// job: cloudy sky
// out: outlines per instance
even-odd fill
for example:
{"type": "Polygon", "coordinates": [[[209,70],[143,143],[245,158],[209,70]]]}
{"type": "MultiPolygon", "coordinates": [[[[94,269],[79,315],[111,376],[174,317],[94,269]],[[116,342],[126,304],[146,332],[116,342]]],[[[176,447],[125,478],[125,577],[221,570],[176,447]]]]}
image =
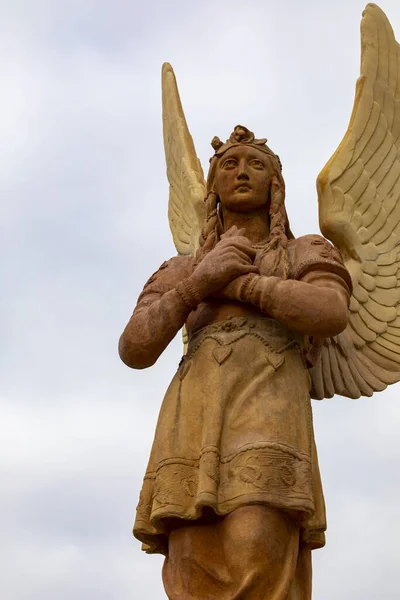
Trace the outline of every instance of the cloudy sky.
{"type": "MultiPolygon", "coordinates": [[[[361,0],[281,0],[204,0],[197,2],[186,0],[0,0],[0,188],[1,300],[0,389],[2,432],[0,440],[1,599],[8,600],[160,600],[165,598],[160,578],[161,557],[144,555],[131,535],[131,525],[161,400],[181,354],[180,338],[175,340],[152,369],[132,372],[119,361],[116,343],[146,279],[174,252],[167,221],[168,190],[162,145],[160,71],[162,62],[170,61],[175,69],[186,114],[203,166],[207,167],[212,136],[227,137],[238,122],[249,127],[281,156],[287,183],[287,206],[295,235],[318,231],[315,177],[344,135],[352,106],[355,82],[359,71],[359,24],[364,4],[361,0]]],[[[337,398],[314,404],[316,433],[329,519],[327,547],[314,553],[314,600],[392,600],[399,598],[400,489],[399,474],[400,384],[372,398],[355,401],[337,398]]],[[[400,39],[400,5],[398,0],[382,0],[383,7],[400,39]]]]}

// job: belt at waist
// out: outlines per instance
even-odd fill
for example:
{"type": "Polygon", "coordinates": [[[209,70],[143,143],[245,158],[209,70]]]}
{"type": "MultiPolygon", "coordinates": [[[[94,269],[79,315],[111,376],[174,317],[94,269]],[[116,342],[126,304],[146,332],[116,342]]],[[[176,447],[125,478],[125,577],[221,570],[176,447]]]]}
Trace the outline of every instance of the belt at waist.
{"type": "Polygon", "coordinates": [[[253,335],[261,339],[266,346],[270,348],[273,352],[281,352],[287,348],[294,345],[300,345],[302,336],[293,331],[286,328],[285,326],[274,319],[261,317],[231,317],[223,321],[218,321],[200,329],[190,336],[188,344],[187,355],[193,354],[202,342],[207,338],[213,338],[221,345],[227,345],[249,334],[253,335]]]}

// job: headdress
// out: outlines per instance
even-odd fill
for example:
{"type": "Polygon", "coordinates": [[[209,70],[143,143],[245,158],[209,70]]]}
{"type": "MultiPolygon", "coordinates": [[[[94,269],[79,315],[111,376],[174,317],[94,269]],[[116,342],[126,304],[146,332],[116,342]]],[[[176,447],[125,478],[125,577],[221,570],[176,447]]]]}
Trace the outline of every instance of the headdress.
{"type": "Polygon", "coordinates": [[[281,170],[283,169],[278,155],[275,154],[266,144],[267,140],[266,138],[256,139],[253,132],[241,125],[237,125],[227,141],[224,144],[216,135],[212,140],[211,144],[215,151],[214,157],[220,157],[229,149],[235,146],[242,145],[253,145],[259,150],[269,155],[277,161],[281,170]]]}

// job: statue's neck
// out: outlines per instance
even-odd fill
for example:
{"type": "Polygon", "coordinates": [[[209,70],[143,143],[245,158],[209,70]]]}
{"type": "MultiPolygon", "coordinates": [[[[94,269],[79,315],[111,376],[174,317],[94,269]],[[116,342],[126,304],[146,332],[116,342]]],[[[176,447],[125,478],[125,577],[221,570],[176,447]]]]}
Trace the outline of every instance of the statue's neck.
{"type": "Polygon", "coordinates": [[[245,236],[254,244],[259,244],[266,243],[269,239],[270,230],[268,213],[265,208],[247,213],[240,213],[231,211],[225,207],[221,207],[222,211],[222,218],[225,232],[233,226],[235,226],[239,229],[245,228],[245,236]]]}

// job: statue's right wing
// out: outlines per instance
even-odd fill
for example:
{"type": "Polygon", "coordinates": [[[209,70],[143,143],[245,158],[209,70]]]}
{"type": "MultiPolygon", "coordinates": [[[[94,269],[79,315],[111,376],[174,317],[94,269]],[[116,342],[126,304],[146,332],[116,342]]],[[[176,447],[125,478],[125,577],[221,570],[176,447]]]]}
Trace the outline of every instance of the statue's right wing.
{"type": "Polygon", "coordinates": [[[168,214],[170,227],[175,246],[179,254],[188,255],[193,255],[198,247],[201,230],[204,224],[206,187],[203,171],[195,150],[193,140],[188,129],[181,103],[174,73],[170,64],[164,63],[162,70],[162,92],[164,144],[167,167],[167,177],[170,184],[168,214]]]}
{"type": "Polygon", "coordinates": [[[339,394],[354,398],[382,390],[389,384],[400,380],[400,46],[396,41],[391,26],[384,13],[375,4],[368,4],[364,12],[361,27],[361,75],[357,83],[355,103],[348,129],[340,145],[318,177],[319,209],[321,231],[340,251],[353,283],[349,324],[345,331],[335,337],[324,341],[319,362],[310,371],[313,386],[312,397],[319,399],[339,394]]]}

